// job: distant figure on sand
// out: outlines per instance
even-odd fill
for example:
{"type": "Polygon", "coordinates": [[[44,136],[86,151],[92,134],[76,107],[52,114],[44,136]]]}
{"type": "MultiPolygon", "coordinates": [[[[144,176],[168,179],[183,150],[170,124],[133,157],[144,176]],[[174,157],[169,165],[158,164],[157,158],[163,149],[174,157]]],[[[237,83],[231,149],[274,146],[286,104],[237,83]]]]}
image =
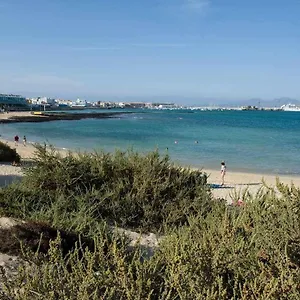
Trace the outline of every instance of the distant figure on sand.
{"type": "Polygon", "coordinates": [[[19,136],[17,135],[14,137],[15,145],[18,146],[19,138],[19,136]]]}
{"type": "Polygon", "coordinates": [[[224,161],[222,161],[221,164],[221,184],[223,187],[224,183],[224,178],[226,174],[226,166],[224,161]]]}
{"type": "Polygon", "coordinates": [[[25,135],[24,134],[23,141],[23,145],[26,146],[26,144],[27,140],[25,135]]]}

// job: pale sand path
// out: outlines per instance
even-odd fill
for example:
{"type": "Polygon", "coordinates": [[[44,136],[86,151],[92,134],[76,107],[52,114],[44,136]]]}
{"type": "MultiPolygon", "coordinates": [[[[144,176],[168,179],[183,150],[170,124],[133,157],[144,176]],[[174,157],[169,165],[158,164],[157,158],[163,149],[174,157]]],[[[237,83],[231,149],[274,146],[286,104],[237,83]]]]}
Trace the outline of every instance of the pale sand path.
{"type": "MultiPolygon", "coordinates": [[[[213,195],[217,198],[222,198],[226,199],[228,203],[231,203],[231,197],[234,193],[234,189],[237,192],[248,189],[250,193],[256,193],[262,185],[263,178],[267,185],[271,186],[275,186],[276,180],[276,175],[264,174],[257,174],[241,172],[233,172],[227,171],[225,178],[225,186],[221,188],[220,183],[221,179],[219,170],[214,170],[204,169],[203,172],[205,172],[209,175],[208,182],[217,188],[212,188],[213,195]]],[[[26,147],[22,144],[22,136],[18,145],[16,147],[12,137],[12,141],[5,140],[0,138],[0,141],[7,143],[11,148],[16,148],[22,159],[31,159],[35,150],[33,144],[27,143],[26,147]]],[[[7,164],[0,164],[0,186],[6,179],[6,182],[11,182],[13,176],[22,176],[21,168],[12,166],[7,164]]],[[[293,182],[295,186],[300,187],[300,176],[293,176],[281,175],[279,176],[281,183],[290,184],[293,182]]],[[[59,149],[60,152],[67,153],[67,149],[59,149]]]]}

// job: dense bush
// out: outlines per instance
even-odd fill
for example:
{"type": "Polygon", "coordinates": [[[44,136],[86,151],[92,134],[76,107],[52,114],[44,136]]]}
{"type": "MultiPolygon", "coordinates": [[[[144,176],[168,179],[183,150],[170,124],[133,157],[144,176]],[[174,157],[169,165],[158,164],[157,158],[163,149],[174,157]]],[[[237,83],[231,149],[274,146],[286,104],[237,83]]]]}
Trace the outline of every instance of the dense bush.
{"type": "Polygon", "coordinates": [[[20,161],[20,157],[18,153],[17,154],[16,149],[12,149],[11,147],[6,144],[2,142],[0,142],[0,162],[12,162],[19,163],[20,161]]]}
{"type": "Polygon", "coordinates": [[[162,281],[160,266],[156,266],[152,262],[139,260],[142,254],[140,248],[133,252],[128,252],[127,248],[125,243],[119,244],[117,236],[106,248],[107,242],[104,236],[99,236],[95,242],[95,251],[86,250],[82,258],[78,249],[69,254],[68,257],[63,257],[60,247],[62,241],[58,238],[50,243],[50,248],[48,257],[48,261],[40,263],[21,269],[17,277],[11,282],[7,282],[4,275],[5,289],[4,294],[1,299],[31,300],[40,299],[54,300],[59,299],[89,300],[108,299],[159,299],[160,290],[162,281]]]}
{"type": "Polygon", "coordinates": [[[172,164],[167,156],[161,157],[158,152],[153,152],[146,155],[141,155],[132,151],[122,152],[118,151],[114,154],[103,153],[68,155],[64,157],[53,150],[47,151],[45,147],[37,146],[35,165],[27,171],[22,183],[8,188],[0,194],[0,209],[7,213],[23,218],[37,212],[43,212],[43,218],[48,215],[47,221],[53,222],[55,215],[60,214],[78,216],[79,210],[95,220],[106,220],[111,223],[119,226],[151,231],[159,231],[163,225],[180,225],[187,224],[189,216],[205,213],[210,210],[211,195],[206,184],[207,176],[200,171],[187,170],[172,164]]]}
{"type": "Polygon", "coordinates": [[[164,272],[165,284],[173,299],[192,299],[194,294],[196,299],[300,299],[300,257],[299,253],[300,241],[300,232],[299,223],[294,220],[299,217],[293,214],[291,204],[273,201],[268,204],[264,201],[256,201],[241,210],[230,208],[222,215],[218,217],[211,215],[206,218],[200,218],[195,221],[194,225],[188,228],[183,228],[167,238],[161,246],[159,256],[165,267],[164,272]]]}
{"type": "Polygon", "coordinates": [[[211,211],[206,216],[192,217],[188,226],[174,229],[164,238],[154,256],[147,260],[141,260],[142,253],[140,249],[130,253],[125,247],[116,247],[113,239],[105,254],[102,245],[104,237],[100,236],[93,252],[87,250],[81,259],[78,255],[78,250],[73,252],[65,260],[57,246],[58,241],[53,242],[49,254],[49,261],[28,269],[22,269],[16,280],[7,284],[8,290],[18,299],[168,299],[300,299],[300,259],[299,250],[300,244],[299,189],[279,186],[282,193],[278,196],[272,190],[259,193],[254,199],[249,198],[244,208],[230,207],[226,209],[214,204],[211,211]]]}
{"type": "MultiPolygon", "coordinates": [[[[21,269],[15,280],[5,283],[7,299],[167,299],[300,299],[300,190],[294,186],[290,187],[277,183],[277,189],[263,188],[256,195],[244,194],[245,205],[241,207],[227,206],[218,200],[213,200],[206,186],[206,176],[198,171],[184,170],[170,163],[168,157],[162,157],[156,152],[143,156],[131,151],[124,153],[118,152],[113,155],[102,153],[91,155],[68,155],[64,157],[40,147],[37,150],[36,166],[28,170],[23,182],[12,185],[0,191],[0,214],[47,221],[56,227],[67,231],[71,230],[93,239],[93,249],[75,250],[66,255],[62,251],[60,238],[52,242],[46,259],[26,268],[21,269]],[[118,236],[112,236],[105,231],[101,231],[103,220],[139,229],[158,230],[163,226],[163,239],[151,258],[144,256],[142,246],[130,251],[125,242],[120,244],[118,236]]],[[[35,262],[35,256],[28,256],[27,260],[35,262]]]]}

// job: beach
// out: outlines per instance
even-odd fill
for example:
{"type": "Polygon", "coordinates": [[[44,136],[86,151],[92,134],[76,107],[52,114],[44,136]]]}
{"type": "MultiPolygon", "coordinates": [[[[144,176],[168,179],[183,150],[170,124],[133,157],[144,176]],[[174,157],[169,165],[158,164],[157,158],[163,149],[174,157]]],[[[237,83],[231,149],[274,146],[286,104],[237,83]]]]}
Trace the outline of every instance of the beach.
{"type": "MultiPolygon", "coordinates": [[[[262,186],[264,181],[268,186],[273,187],[276,185],[276,178],[279,176],[272,174],[251,173],[241,172],[232,172],[228,169],[225,178],[225,185],[221,187],[221,181],[220,170],[205,169],[201,170],[208,175],[208,183],[211,185],[213,194],[215,198],[223,198],[229,203],[231,203],[233,198],[235,198],[240,195],[247,189],[251,194],[255,194],[262,186]]],[[[15,180],[19,180],[22,175],[22,171],[21,167],[15,167],[8,164],[2,164],[0,166],[0,185],[3,186],[8,184],[15,180]]],[[[14,142],[0,138],[1,142],[7,143],[10,147],[15,148],[23,160],[30,160],[34,155],[35,149],[34,144],[30,143],[30,141],[24,146],[22,142],[22,137],[20,137],[20,141],[17,147],[14,142]]],[[[281,182],[285,184],[289,184],[293,183],[295,186],[300,187],[300,176],[286,175],[280,175],[279,177],[281,182]]],[[[66,153],[68,149],[57,149],[62,153],[66,153]]]]}
{"type": "MultiPolygon", "coordinates": [[[[2,187],[12,183],[13,182],[17,180],[20,180],[23,175],[22,168],[21,166],[12,166],[11,164],[2,162],[1,164],[0,162],[0,187],[2,187]]],[[[14,141],[7,140],[0,137],[0,141],[7,144],[8,145],[12,148],[16,148],[17,151],[20,156],[22,161],[25,162],[32,159],[34,156],[35,148],[33,143],[27,142],[25,147],[23,144],[22,138],[21,136],[18,145],[16,146],[14,141]]],[[[68,150],[61,149],[57,149],[62,153],[66,153],[67,151],[68,150]]]]}
{"type": "Polygon", "coordinates": [[[15,112],[1,113],[0,116],[0,120],[5,120],[16,117],[31,117],[33,116],[30,111],[17,111],[15,112]]]}
{"type": "Polygon", "coordinates": [[[231,203],[234,198],[242,198],[243,192],[246,190],[253,195],[257,193],[263,185],[263,181],[268,187],[276,187],[276,179],[279,178],[280,182],[286,184],[291,185],[291,183],[300,188],[300,176],[284,175],[264,174],[256,173],[234,172],[227,171],[225,177],[225,184],[222,188],[221,184],[220,186],[221,180],[220,170],[203,170],[209,175],[208,182],[214,187],[212,191],[215,198],[222,198],[226,199],[228,203],[231,203]]]}

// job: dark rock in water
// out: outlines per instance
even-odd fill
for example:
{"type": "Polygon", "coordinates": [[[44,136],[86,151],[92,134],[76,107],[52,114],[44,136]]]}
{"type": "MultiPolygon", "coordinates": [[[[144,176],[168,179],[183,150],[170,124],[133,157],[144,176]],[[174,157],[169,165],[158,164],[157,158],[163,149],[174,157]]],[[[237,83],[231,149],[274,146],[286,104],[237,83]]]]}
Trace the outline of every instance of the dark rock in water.
{"type": "MultiPolygon", "coordinates": [[[[61,120],[71,120],[92,119],[97,119],[112,118],[123,114],[124,116],[124,112],[113,112],[91,113],[54,113],[42,112],[42,113],[38,115],[22,116],[15,116],[8,119],[0,119],[0,123],[7,123],[28,122],[45,122],[61,120]]],[[[130,113],[131,112],[126,112],[126,114],[130,113]]]]}

